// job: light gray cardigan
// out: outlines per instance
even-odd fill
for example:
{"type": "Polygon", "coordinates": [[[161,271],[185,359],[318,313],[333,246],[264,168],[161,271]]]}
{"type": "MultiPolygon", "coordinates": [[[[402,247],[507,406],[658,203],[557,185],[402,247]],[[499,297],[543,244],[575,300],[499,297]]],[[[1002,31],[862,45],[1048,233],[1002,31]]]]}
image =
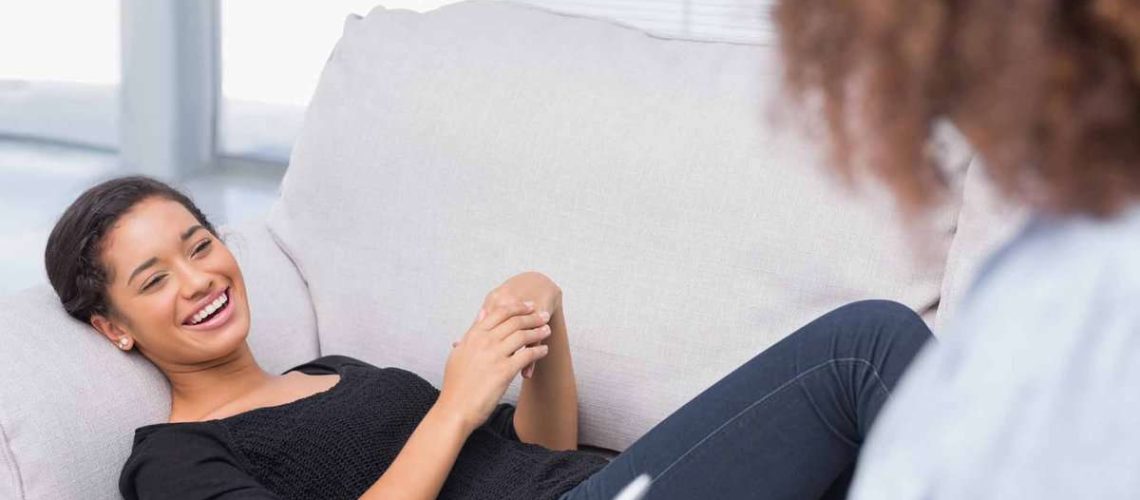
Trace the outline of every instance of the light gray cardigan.
{"type": "Polygon", "coordinates": [[[921,499],[1002,499],[1137,498],[1140,494],[1140,205],[1108,221],[1084,217],[1034,218],[1015,239],[991,258],[940,343],[929,345],[916,361],[873,428],[859,465],[852,498],[860,500],[921,499]]]}

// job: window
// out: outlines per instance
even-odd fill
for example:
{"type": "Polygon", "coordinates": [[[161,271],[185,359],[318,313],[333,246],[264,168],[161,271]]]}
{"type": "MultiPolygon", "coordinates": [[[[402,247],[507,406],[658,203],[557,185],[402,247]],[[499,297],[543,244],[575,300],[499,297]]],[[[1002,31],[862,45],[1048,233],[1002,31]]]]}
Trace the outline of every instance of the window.
{"type": "Polygon", "coordinates": [[[365,15],[379,3],[390,9],[401,8],[424,11],[454,2],[445,0],[434,1],[334,0],[311,1],[251,0],[223,0],[221,14],[222,103],[219,140],[220,155],[283,163],[287,161],[291,146],[300,128],[305,109],[316,87],[321,70],[341,34],[345,18],[350,14],[365,15]]]}
{"type": "Polygon", "coordinates": [[[118,87],[120,76],[120,21],[119,0],[37,0],[33,2],[12,2],[0,7],[0,45],[6,48],[0,52],[0,135],[43,139],[114,150],[118,145],[118,87]]]}

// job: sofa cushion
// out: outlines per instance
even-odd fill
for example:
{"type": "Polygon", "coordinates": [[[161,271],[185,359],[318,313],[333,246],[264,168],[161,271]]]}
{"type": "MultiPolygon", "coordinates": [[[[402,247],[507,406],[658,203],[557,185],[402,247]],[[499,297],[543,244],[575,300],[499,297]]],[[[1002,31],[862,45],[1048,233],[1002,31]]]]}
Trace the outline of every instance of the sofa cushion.
{"type": "MultiPolygon", "coordinates": [[[[135,350],[125,354],[88,326],[67,316],[50,286],[44,285],[0,298],[0,421],[0,499],[118,499],[117,476],[131,449],[134,428],[166,420],[169,414],[169,387],[163,375],[135,350]]],[[[288,259],[277,248],[262,222],[235,229],[222,228],[223,238],[239,260],[247,285],[253,321],[248,343],[264,368],[277,373],[318,356],[312,310],[303,283],[288,259]]]]}
{"type": "MultiPolygon", "coordinates": [[[[351,17],[322,75],[268,224],[306,277],[316,311],[322,352],[350,355],[380,365],[403,366],[439,384],[451,341],[465,333],[486,292],[511,275],[532,268],[546,273],[563,287],[581,406],[582,442],[620,450],[705,387],[810,319],[849,301],[873,297],[894,299],[922,311],[935,305],[956,206],[935,211],[931,224],[906,229],[886,192],[873,186],[850,192],[823,169],[818,145],[798,135],[799,128],[768,119],[780,98],[781,67],[774,47],[658,39],[631,28],[514,4],[477,1],[453,5],[425,14],[377,9],[364,18],[351,17]]],[[[507,397],[517,396],[518,380],[507,397]]]]}
{"type": "Polygon", "coordinates": [[[999,193],[996,186],[987,174],[985,165],[980,158],[975,157],[967,170],[961,192],[962,204],[956,223],[955,235],[948,252],[936,324],[936,331],[948,331],[947,326],[952,323],[955,315],[987,258],[1004,244],[1010,241],[1028,220],[1030,210],[1024,205],[1008,200],[999,193]]]}

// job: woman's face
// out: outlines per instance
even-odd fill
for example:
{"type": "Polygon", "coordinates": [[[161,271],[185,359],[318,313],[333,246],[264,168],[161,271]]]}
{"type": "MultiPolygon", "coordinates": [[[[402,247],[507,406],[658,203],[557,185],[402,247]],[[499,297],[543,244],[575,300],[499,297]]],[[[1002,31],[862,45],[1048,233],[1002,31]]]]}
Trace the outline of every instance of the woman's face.
{"type": "Polygon", "coordinates": [[[237,263],[232,254],[179,203],[158,197],[151,197],[140,202],[120,218],[103,240],[102,260],[109,273],[108,293],[111,307],[109,316],[92,318],[92,324],[114,342],[124,335],[149,359],[165,369],[198,365],[228,356],[237,351],[247,336],[250,320],[243,278],[237,263]]]}

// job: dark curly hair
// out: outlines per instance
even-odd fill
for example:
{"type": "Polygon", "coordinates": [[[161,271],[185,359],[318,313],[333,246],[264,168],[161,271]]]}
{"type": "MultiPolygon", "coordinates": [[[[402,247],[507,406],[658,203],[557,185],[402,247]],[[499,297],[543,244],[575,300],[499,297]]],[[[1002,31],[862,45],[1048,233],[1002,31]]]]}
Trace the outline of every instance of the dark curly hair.
{"type": "Polygon", "coordinates": [[[49,236],[45,251],[45,265],[49,280],[67,313],[80,321],[89,322],[93,314],[109,315],[110,307],[107,295],[108,273],[100,258],[104,236],[124,214],[141,201],[151,197],[160,197],[182,204],[211,234],[218,234],[205,216],[187,196],[164,183],[144,176],[129,176],[109,180],[92,187],[79,196],[66,210],[55,225],[49,236]]]}
{"type": "Polygon", "coordinates": [[[956,124],[984,160],[991,177],[1004,194],[1043,211],[1111,216],[1140,192],[1140,0],[781,0],[774,9],[790,90],[800,105],[819,105],[825,119],[833,155],[841,172],[866,171],[890,184],[906,207],[922,209],[947,187],[929,151],[935,123],[947,118],[956,124]]]}

